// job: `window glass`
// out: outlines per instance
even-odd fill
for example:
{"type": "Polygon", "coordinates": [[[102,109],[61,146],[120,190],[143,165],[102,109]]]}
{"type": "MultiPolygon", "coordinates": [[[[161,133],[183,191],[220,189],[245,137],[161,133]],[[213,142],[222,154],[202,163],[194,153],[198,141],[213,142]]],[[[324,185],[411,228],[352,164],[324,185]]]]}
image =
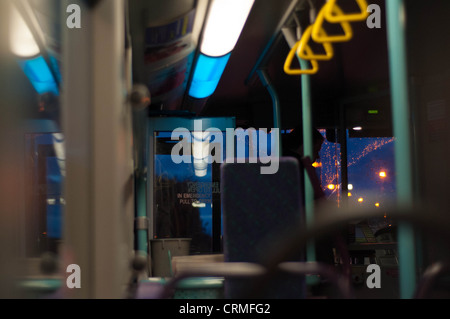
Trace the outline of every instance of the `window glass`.
{"type": "Polygon", "coordinates": [[[56,133],[37,133],[26,135],[26,157],[25,184],[27,196],[25,219],[25,251],[27,257],[38,257],[45,252],[50,252],[57,253],[62,237],[63,212],[65,203],[62,191],[65,172],[64,167],[64,147],[62,134],[56,133]]]}
{"type": "MultiPolygon", "coordinates": [[[[396,200],[394,149],[394,137],[350,137],[347,129],[346,136],[347,155],[346,153],[348,190],[346,195],[342,187],[342,170],[341,166],[342,160],[341,145],[329,137],[324,141],[320,153],[320,159],[313,164],[316,168],[316,172],[320,179],[324,191],[328,199],[334,201],[339,205],[346,199],[348,205],[356,206],[365,209],[370,208],[379,209],[381,218],[375,218],[367,221],[374,233],[380,229],[391,226],[392,222],[383,210],[386,205],[396,200]]],[[[325,130],[320,130],[323,136],[327,136],[325,130]]]]}
{"type": "Polygon", "coordinates": [[[200,154],[192,142],[194,137],[198,137],[196,133],[190,134],[189,139],[178,155],[183,156],[184,160],[178,163],[171,157],[172,150],[179,141],[171,141],[171,132],[159,132],[155,134],[154,181],[154,225],[153,234],[155,239],[168,238],[191,238],[191,253],[204,253],[211,252],[212,248],[213,224],[213,209],[220,209],[220,196],[219,162],[212,161],[212,157],[218,152],[225,154],[225,136],[223,132],[219,132],[223,137],[222,141],[210,137],[204,138],[203,142],[199,141],[200,154]],[[208,143],[216,143],[215,147],[209,148],[208,143]]]}

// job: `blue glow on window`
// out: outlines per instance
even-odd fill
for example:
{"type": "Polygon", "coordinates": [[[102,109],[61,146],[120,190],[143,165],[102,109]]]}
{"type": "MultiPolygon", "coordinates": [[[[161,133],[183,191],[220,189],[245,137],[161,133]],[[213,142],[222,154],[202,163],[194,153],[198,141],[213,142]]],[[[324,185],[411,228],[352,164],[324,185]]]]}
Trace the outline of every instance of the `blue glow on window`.
{"type": "Polygon", "coordinates": [[[211,95],[215,90],[218,84],[231,54],[231,53],[221,57],[211,57],[201,54],[200,55],[197,62],[189,92],[189,95],[195,98],[205,98],[211,95]]]}
{"type": "Polygon", "coordinates": [[[39,57],[31,59],[23,60],[19,61],[20,66],[32,84],[36,91],[40,94],[49,93],[53,93],[59,95],[58,87],[52,74],[45,60],[41,55],[39,57]]]}

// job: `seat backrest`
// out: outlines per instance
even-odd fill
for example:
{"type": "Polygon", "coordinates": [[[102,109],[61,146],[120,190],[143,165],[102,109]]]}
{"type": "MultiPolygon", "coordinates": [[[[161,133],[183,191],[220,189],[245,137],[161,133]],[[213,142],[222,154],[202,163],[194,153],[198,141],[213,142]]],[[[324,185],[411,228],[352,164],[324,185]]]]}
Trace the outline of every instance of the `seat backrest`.
{"type": "MultiPolygon", "coordinates": [[[[223,236],[224,256],[226,262],[261,262],[264,258],[268,248],[273,248],[277,240],[286,230],[302,221],[304,217],[302,202],[303,191],[300,181],[300,174],[298,161],[293,158],[280,158],[277,172],[273,174],[261,174],[261,167],[268,164],[254,163],[224,163],[221,167],[221,194],[224,232],[223,236]]],[[[280,278],[280,287],[269,288],[271,298],[304,298],[304,278],[280,278]],[[290,286],[283,285],[289,282],[290,286]]],[[[232,298],[239,294],[240,287],[247,284],[226,280],[226,296],[232,298]]],[[[299,246],[299,257],[294,261],[302,261],[302,248],[299,246]]]]}

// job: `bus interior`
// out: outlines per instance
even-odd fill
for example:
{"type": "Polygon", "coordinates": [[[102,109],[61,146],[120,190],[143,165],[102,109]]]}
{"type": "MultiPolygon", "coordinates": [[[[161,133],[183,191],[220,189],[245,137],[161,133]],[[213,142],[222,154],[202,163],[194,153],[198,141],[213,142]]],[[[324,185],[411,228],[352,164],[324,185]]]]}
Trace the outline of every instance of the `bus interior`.
{"type": "Polygon", "coordinates": [[[1,123],[0,128],[0,251],[0,298],[164,299],[234,299],[247,298],[306,299],[329,298],[377,299],[450,298],[449,262],[450,198],[446,192],[450,179],[450,58],[449,1],[443,0],[47,0],[9,0],[0,2],[0,66],[1,123]]]}

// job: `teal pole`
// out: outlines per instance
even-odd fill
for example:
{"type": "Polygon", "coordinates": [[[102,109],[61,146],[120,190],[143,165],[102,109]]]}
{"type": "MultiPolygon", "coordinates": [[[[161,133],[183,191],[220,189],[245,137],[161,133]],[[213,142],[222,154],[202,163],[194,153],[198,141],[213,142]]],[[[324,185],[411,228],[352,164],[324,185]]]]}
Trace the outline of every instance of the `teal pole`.
{"type": "MultiPolygon", "coordinates": [[[[310,76],[303,74],[301,77],[302,101],[302,113],[303,135],[303,151],[305,157],[309,156],[311,159],[313,158],[312,119],[311,87],[310,82],[310,76]]],[[[314,190],[311,182],[305,169],[304,171],[305,181],[305,214],[307,227],[311,226],[314,221],[314,190]]],[[[313,240],[307,243],[306,254],[307,261],[312,262],[316,261],[315,246],[313,240]]],[[[309,67],[308,62],[301,59],[299,59],[301,69],[308,69],[309,67]]]]}
{"type": "MultiPolygon", "coordinates": [[[[268,91],[270,95],[272,100],[273,110],[273,114],[274,128],[281,129],[281,124],[280,105],[278,96],[265,71],[259,69],[257,72],[263,85],[268,91]]],[[[282,145],[281,134],[278,134],[278,147],[275,149],[277,152],[276,156],[282,156],[282,145]]]]}
{"type": "Polygon", "coordinates": [[[142,132],[148,132],[147,119],[145,115],[145,110],[140,110],[133,113],[133,128],[135,167],[135,229],[136,251],[143,256],[148,256],[149,250],[149,225],[147,213],[147,184],[144,169],[146,158],[148,139],[147,134],[142,134],[142,132]]]}
{"type": "MultiPolygon", "coordinates": [[[[388,46],[390,69],[391,95],[393,118],[394,135],[396,140],[395,147],[395,161],[398,204],[405,208],[412,205],[413,196],[412,175],[410,129],[410,114],[409,109],[405,33],[405,13],[403,0],[390,0],[386,2],[387,18],[388,46]]],[[[399,224],[398,236],[400,295],[401,299],[409,299],[413,297],[416,284],[416,271],[415,256],[414,233],[411,225],[405,224],[399,224]]]]}
{"type": "MultiPolygon", "coordinates": [[[[141,218],[147,221],[146,202],[146,184],[145,180],[142,176],[138,176],[136,186],[136,206],[137,218],[141,218]]],[[[138,227],[136,231],[137,231],[137,249],[142,255],[147,256],[148,252],[148,231],[146,228],[142,228],[138,227]]]]}

